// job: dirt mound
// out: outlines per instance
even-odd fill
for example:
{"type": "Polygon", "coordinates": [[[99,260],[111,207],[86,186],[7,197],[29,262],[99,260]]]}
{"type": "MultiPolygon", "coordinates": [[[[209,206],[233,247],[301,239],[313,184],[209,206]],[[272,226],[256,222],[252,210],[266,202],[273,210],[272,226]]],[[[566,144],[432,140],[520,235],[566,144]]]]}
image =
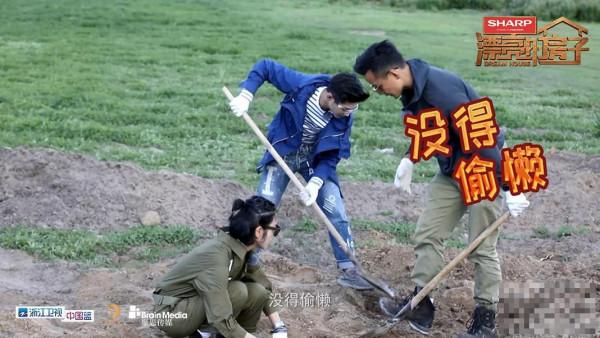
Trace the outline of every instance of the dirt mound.
{"type": "Polygon", "coordinates": [[[61,228],[118,229],[140,224],[142,216],[149,211],[157,211],[163,224],[184,224],[201,227],[212,227],[222,224],[234,198],[247,196],[249,192],[240,185],[229,181],[212,181],[193,176],[165,171],[148,172],[133,164],[99,161],[83,155],[61,153],[53,150],[34,150],[20,148],[16,149],[0,149],[0,225],[20,224],[61,228]]]}
{"type": "Polygon", "coordinates": [[[537,193],[531,200],[531,212],[526,212],[513,223],[519,226],[546,226],[552,230],[562,226],[589,226],[592,231],[600,231],[600,212],[597,207],[600,203],[600,158],[577,154],[550,151],[546,156],[547,160],[549,187],[537,193]]]}
{"type": "MultiPolygon", "coordinates": [[[[563,152],[551,151],[546,153],[549,185],[547,189],[534,194],[531,200],[530,208],[520,217],[509,221],[511,228],[529,229],[536,226],[545,226],[554,231],[561,226],[588,226],[594,231],[600,231],[600,212],[597,207],[600,202],[600,156],[595,157],[563,152]]],[[[348,205],[347,209],[351,216],[383,221],[406,220],[415,223],[423,210],[426,193],[426,184],[413,184],[411,195],[399,193],[392,184],[379,182],[371,182],[367,184],[361,182],[343,183],[343,192],[348,205]]]]}
{"type": "MultiPolygon", "coordinates": [[[[162,171],[148,172],[133,164],[98,161],[89,157],[50,150],[19,149],[0,149],[0,226],[19,224],[64,228],[119,229],[137,225],[146,211],[157,211],[163,225],[182,224],[211,229],[223,224],[233,199],[250,195],[252,191],[236,183],[162,171]]],[[[176,260],[167,259],[155,264],[130,264],[119,270],[93,268],[66,262],[40,262],[19,251],[0,249],[0,302],[7,311],[0,315],[0,336],[31,337],[164,337],[158,329],[142,326],[140,320],[127,319],[128,306],[135,305],[142,310],[150,310],[152,302],[150,296],[153,286],[176,260]],[[63,305],[69,309],[92,309],[96,311],[96,322],[92,324],[75,324],[49,320],[15,320],[11,309],[18,305],[63,305]],[[121,305],[122,312],[119,320],[112,320],[108,305],[112,303],[121,305]]],[[[552,151],[547,154],[550,188],[533,196],[531,206],[522,217],[511,219],[504,225],[499,248],[505,280],[518,281],[568,278],[600,283],[600,212],[597,208],[600,197],[600,158],[552,151]],[[581,226],[586,232],[563,237],[532,238],[532,230],[540,225],[552,232],[562,226],[581,226]]],[[[284,230],[271,251],[262,258],[282,303],[288,301],[281,314],[290,327],[290,337],[352,337],[385,321],[377,310],[377,294],[348,291],[335,284],[336,271],[325,230],[320,228],[313,232],[284,230]],[[301,296],[313,296],[313,304],[302,304],[301,296]],[[324,304],[317,303],[319,294],[324,304]]],[[[399,193],[391,183],[367,182],[342,183],[350,218],[378,221],[416,221],[423,208],[427,184],[414,184],[411,195],[399,193]]],[[[358,245],[357,254],[365,269],[406,295],[413,286],[409,278],[414,262],[412,246],[397,244],[389,234],[370,230],[354,231],[358,245]]],[[[433,294],[437,307],[433,336],[446,337],[462,330],[472,309],[473,266],[463,261],[433,294]]],[[[286,194],[280,213],[288,226],[313,215],[298,204],[295,195],[286,194]]],[[[418,337],[402,322],[390,333],[390,337],[418,337]]],[[[459,250],[450,248],[444,253],[447,259],[454,257],[459,250]]],[[[264,320],[259,325],[260,334],[267,335],[268,329],[264,320]]]]}
{"type": "MultiPolygon", "coordinates": [[[[122,228],[140,224],[142,216],[149,211],[157,211],[163,224],[184,224],[199,227],[212,228],[223,223],[234,198],[249,196],[253,192],[231,181],[205,179],[190,175],[165,171],[147,172],[135,164],[99,161],[83,155],[63,153],[48,149],[2,148],[0,154],[0,225],[22,224],[63,228],[89,228],[93,229],[122,228]]],[[[548,189],[535,194],[530,211],[511,223],[518,226],[545,225],[553,229],[563,225],[588,225],[600,230],[600,212],[594,207],[585,207],[600,203],[600,157],[555,152],[547,154],[550,185],[548,189]]],[[[426,192],[426,184],[414,184],[412,195],[398,193],[391,184],[380,182],[345,182],[342,186],[350,217],[382,221],[406,220],[415,223],[422,210],[426,192]]],[[[281,216],[291,221],[312,215],[300,205],[293,194],[287,194],[282,203],[281,216]]]]}

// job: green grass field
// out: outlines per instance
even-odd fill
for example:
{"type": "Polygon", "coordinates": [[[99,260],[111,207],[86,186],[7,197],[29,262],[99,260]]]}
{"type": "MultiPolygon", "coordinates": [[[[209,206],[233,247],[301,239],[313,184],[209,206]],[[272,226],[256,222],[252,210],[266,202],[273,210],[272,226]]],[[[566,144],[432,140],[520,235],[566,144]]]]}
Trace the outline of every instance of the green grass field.
{"type": "Polygon", "coordinates": [[[119,231],[109,231],[102,234],[98,234],[88,230],[74,229],[34,228],[23,226],[6,227],[0,228],[0,246],[5,248],[22,250],[38,258],[49,260],[60,259],[83,262],[92,265],[109,266],[116,264],[115,256],[126,256],[139,260],[154,262],[164,257],[174,256],[190,250],[196,245],[199,239],[212,237],[208,232],[183,226],[172,226],[167,228],[142,225],[119,231]]]}
{"type": "MultiPolygon", "coordinates": [[[[407,58],[418,57],[458,73],[470,82],[481,94],[490,96],[495,102],[499,124],[509,128],[508,138],[511,144],[526,140],[570,151],[600,154],[600,96],[598,92],[600,73],[600,40],[595,36],[600,24],[583,23],[590,31],[589,52],[584,53],[581,66],[540,67],[524,69],[475,67],[475,32],[481,29],[481,18],[485,13],[472,11],[408,12],[372,5],[356,5],[351,2],[298,1],[117,1],[29,1],[3,0],[0,5],[0,146],[46,147],[89,154],[105,160],[129,160],[151,169],[170,169],[211,178],[229,178],[253,187],[258,178],[254,170],[263,148],[246,125],[230,113],[220,89],[223,84],[235,88],[258,58],[269,57],[305,72],[334,72],[351,70],[356,55],[371,43],[386,38],[393,40],[407,58]]],[[[401,104],[393,99],[373,96],[357,113],[353,136],[353,156],[338,167],[343,180],[391,180],[399,158],[408,145],[399,116],[401,104]],[[381,154],[377,149],[394,148],[394,154],[381,154]]],[[[273,116],[281,95],[268,84],[258,92],[250,113],[263,129],[273,116]]],[[[417,180],[424,180],[438,170],[434,160],[417,166],[417,180]]]]}

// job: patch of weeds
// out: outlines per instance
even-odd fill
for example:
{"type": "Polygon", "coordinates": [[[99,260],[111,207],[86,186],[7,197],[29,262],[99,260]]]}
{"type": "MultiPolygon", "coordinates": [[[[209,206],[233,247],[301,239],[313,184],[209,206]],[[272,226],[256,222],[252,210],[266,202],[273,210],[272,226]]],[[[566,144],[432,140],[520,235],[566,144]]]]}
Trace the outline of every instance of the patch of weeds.
{"type": "Polygon", "coordinates": [[[47,228],[29,228],[23,226],[0,228],[0,246],[9,249],[15,249],[22,250],[37,257],[44,259],[91,260],[96,256],[96,250],[99,244],[98,238],[94,234],[87,230],[63,230],[47,228]]]}
{"type": "Polygon", "coordinates": [[[375,240],[368,238],[369,239],[362,240],[355,243],[355,248],[360,249],[371,249],[376,247],[377,245],[375,241],[375,240]]]}
{"type": "Polygon", "coordinates": [[[119,231],[111,231],[103,234],[99,234],[86,230],[74,230],[16,226],[0,229],[0,246],[5,248],[22,250],[40,259],[47,260],[62,259],[72,261],[79,261],[95,265],[111,265],[115,255],[132,255],[134,259],[154,262],[163,257],[170,257],[191,250],[200,238],[208,238],[208,234],[204,231],[183,226],[160,227],[156,226],[139,226],[119,231]]]}
{"type": "Polygon", "coordinates": [[[299,232],[310,233],[314,233],[317,229],[317,224],[312,221],[313,220],[306,218],[304,218],[298,222],[292,229],[294,231],[299,232]]]}
{"type": "Polygon", "coordinates": [[[589,233],[590,229],[583,226],[576,227],[574,226],[567,226],[566,225],[559,227],[559,228],[556,232],[555,236],[557,239],[561,239],[561,238],[573,235],[584,235],[589,233]]]}
{"type": "Polygon", "coordinates": [[[536,238],[550,238],[552,235],[550,230],[545,226],[538,226],[533,230],[534,234],[533,237],[536,238]]]}
{"type": "Polygon", "coordinates": [[[352,228],[359,230],[372,230],[384,232],[389,233],[394,235],[397,242],[404,244],[413,244],[413,237],[416,225],[411,223],[395,222],[379,222],[366,220],[362,220],[358,219],[352,221],[352,228]]]}
{"type": "Polygon", "coordinates": [[[539,226],[533,230],[534,233],[532,237],[546,239],[551,238],[556,240],[560,240],[562,238],[574,235],[584,235],[590,233],[590,229],[586,227],[582,226],[574,226],[564,225],[559,227],[556,231],[552,231],[545,226],[539,226]]]}

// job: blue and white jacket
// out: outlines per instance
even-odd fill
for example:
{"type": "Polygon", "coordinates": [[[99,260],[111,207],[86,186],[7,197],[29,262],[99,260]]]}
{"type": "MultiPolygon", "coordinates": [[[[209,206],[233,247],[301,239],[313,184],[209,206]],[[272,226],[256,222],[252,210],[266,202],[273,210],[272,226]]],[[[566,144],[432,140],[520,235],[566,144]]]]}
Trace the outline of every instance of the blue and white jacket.
{"type": "MultiPolygon", "coordinates": [[[[301,145],[304,119],[306,115],[307,102],[316,89],[329,84],[331,76],[324,74],[306,74],[296,71],[269,59],[262,59],[255,64],[245,80],[241,83],[240,87],[254,94],[265,81],[269,82],[285,95],[275,116],[268,128],[268,140],[282,157],[298,150],[301,145]]],[[[342,158],[350,158],[350,136],[354,113],[348,117],[342,118],[332,118],[319,134],[310,158],[311,166],[314,170],[314,176],[320,177],[323,181],[330,180],[340,185],[336,172],[337,165],[342,158]]],[[[258,172],[275,159],[266,151],[257,168],[258,172]]]]}

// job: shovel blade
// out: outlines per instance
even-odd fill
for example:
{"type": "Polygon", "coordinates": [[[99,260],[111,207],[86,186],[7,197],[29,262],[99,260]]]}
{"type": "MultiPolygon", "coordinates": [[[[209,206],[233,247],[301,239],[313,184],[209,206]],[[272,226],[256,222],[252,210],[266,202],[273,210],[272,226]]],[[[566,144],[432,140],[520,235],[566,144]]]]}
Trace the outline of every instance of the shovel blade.
{"type": "Polygon", "coordinates": [[[361,276],[372,286],[378,291],[382,293],[386,296],[391,298],[395,298],[395,294],[394,290],[382,281],[378,280],[374,278],[361,273],[361,276]]]}
{"type": "Polygon", "coordinates": [[[368,331],[360,335],[359,338],[368,338],[383,337],[387,335],[393,328],[396,324],[406,318],[411,311],[411,304],[409,301],[395,316],[387,321],[385,325],[379,327],[368,331]]]}

